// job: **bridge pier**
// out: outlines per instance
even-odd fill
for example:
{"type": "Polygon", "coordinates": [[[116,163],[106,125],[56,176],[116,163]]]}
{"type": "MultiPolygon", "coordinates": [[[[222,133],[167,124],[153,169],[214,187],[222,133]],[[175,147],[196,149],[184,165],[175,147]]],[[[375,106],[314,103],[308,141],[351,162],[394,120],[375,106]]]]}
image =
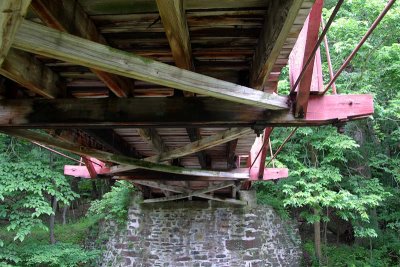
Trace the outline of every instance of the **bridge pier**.
{"type": "MultiPolygon", "coordinates": [[[[116,227],[109,225],[110,237],[107,243],[107,247],[101,261],[101,266],[227,266],[300,266],[301,245],[297,227],[292,221],[283,221],[274,211],[271,207],[259,206],[241,206],[212,201],[187,201],[144,204],[135,199],[130,206],[127,224],[119,232],[115,231],[116,227]]],[[[242,192],[243,199],[252,199],[251,194],[242,192]]]]}

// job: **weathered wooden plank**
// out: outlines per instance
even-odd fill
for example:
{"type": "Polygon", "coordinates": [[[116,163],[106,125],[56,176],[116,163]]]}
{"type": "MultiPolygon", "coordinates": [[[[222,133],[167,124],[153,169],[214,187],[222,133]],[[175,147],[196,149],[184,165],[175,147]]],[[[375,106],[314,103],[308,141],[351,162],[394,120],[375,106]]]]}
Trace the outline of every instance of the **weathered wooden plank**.
{"type": "Polygon", "coordinates": [[[269,75],[274,65],[277,61],[279,55],[287,39],[291,29],[304,1],[305,0],[269,0],[269,6],[265,21],[253,59],[251,70],[251,74],[250,81],[251,87],[262,90],[268,80],[269,75]]]}
{"type": "MultiPolygon", "coordinates": [[[[37,14],[48,26],[58,30],[70,33],[95,42],[106,45],[107,43],[104,37],[100,33],[93,22],[85,12],[77,1],[61,0],[62,1],[44,0],[33,0],[31,5],[33,9],[37,14]]],[[[116,95],[120,97],[126,97],[130,94],[130,90],[135,86],[132,80],[95,69],[91,69],[103,83],[116,95]]]]}
{"type": "Polygon", "coordinates": [[[14,37],[23,19],[26,14],[31,1],[32,0],[2,0],[0,3],[0,66],[1,66],[9,51],[14,40],[14,37]]]}
{"type": "MultiPolygon", "coordinates": [[[[199,140],[191,143],[182,147],[169,151],[167,151],[158,155],[146,158],[144,160],[152,162],[161,162],[170,160],[182,157],[199,152],[212,147],[225,143],[251,133],[253,131],[250,129],[243,129],[233,128],[199,140]]],[[[111,173],[115,173],[127,171],[135,169],[131,166],[120,165],[112,167],[111,173]]]]}
{"type": "Polygon", "coordinates": [[[47,145],[62,149],[85,157],[93,157],[102,161],[128,165],[138,168],[162,172],[188,175],[212,177],[213,176],[222,178],[241,179],[247,179],[249,174],[238,172],[233,172],[213,171],[193,169],[165,165],[136,159],[120,155],[116,155],[111,153],[85,147],[78,145],[71,144],[68,142],[62,141],[42,133],[20,129],[1,129],[0,131],[6,134],[47,145]]]}
{"type": "Polygon", "coordinates": [[[163,26],[165,30],[166,35],[168,39],[174,60],[177,67],[188,70],[193,70],[194,68],[191,49],[189,33],[188,26],[186,19],[185,12],[183,5],[183,0],[156,0],[157,5],[163,26]]]}
{"type": "Polygon", "coordinates": [[[64,84],[59,75],[43,64],[32,55],[28,53],[14,49],[10,49],[8,54],[3,63],[0,69],[0,74],[14,81],[35,93],[43,97],[52,99],[55,98],[64,91],[64,84]]]}
{"type": "Polygon", "coordinates": [[[354,119],[371,115],[373,111],[373,97],[369,95],[331,95],[327,96],[310,96],[306,118],[295,118],[291,111],[275,111],[209,98],[167,98],[127,99],[60,99],[0,100],[0,127],[51,128],[66,128],[70,127],[79,128],[102,128],[125,127],[141,128],[146,127],[229,127],[280,126],[305,126],[331,124],[339,120],[354,119]]]}
{"type": "Polygon", "coordinates": [[[16,35],[13,45],[17,48],[34,53],[85,66],[98,69],[120,75],[150,82],[195,93],[206,95],[231,101],[270,109],[287,109],[286,98],[277,95],[265,93],[252,89],[181,69],[175,67],[111,48],[107,46],[99,44],[33,23],[25,21],[16,35]]]}
{"type": "Polygon", "coordinates": [[[82,157],[83,160],[86,168],[89,173],[90,178],[93,179],[97,178],[97,173],[95,168],[94,165],[90,159],[91,158],[86,157],[82,157]]]}

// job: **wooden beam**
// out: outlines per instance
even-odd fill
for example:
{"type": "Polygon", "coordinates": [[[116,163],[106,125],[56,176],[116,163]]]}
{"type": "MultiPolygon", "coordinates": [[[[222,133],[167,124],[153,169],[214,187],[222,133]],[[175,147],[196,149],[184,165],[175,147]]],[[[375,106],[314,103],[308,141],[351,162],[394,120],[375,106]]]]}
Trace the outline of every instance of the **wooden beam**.
{"type": "Polygon", "coordinates": [[[0,74],[16,82],[24,87],[41,96],[46,98],[53,99],[55,98],[64,91],[64,84],[57,73],[53,72],[52,70],[42,63],[31,54],[15,49],[10,49],[8,54],[3,63],[0,69],[0,74]]]}
{"type": "Polygon", "coordinates": [[[275,64],[293,25],[301,7],[304,1],[305,0],[271,0],[269,3],[268,13],[266,15],[265,21],[259,39],[253,59],[250,75],[250,83],[251,87],[263,90],[274,65],[275,64]]]}
{"type": "MultiPolygon", "coordinates": [[[[134,183],[150,187],[159,189],[163,191],[167,190],[171,192],[180,193],[184,193],[182,194],[194,192],[188,188],[176,186],[168,185],[164,183],[160,182],[141,180],[135,180],[134,183]]],[[[244,205],[248,203],[232,198],[230,199],[225,199],[217,197],[212,196],[205,193],[196,193],[196,195],[192,195],[194,196],[211,200],[230,203],[235,204],[244,205]]],[[[190,198],[193,196],[189,196],[188,198],[190,198]]],[[[168,197],[173,197],[171,196],[165,196],[168,197]]]]}
{"type": "MultiPolygon", "coordinates": [[[[197,151],[196,155],[200,164],[201,168],[205,169],[209,169],[211,166],[211,159],[203,150],[198,152],[197,151]]],[[[186,128],[187,133],[191,142],[197,142],[195,141],[201,140],[200,129],[196,128],[186,128]]]]}
{"type": "MultiPolygon", "coordinates": [[[[182,157],[202,151],[206,149],[228,142],[237,138],[251,133],[253,131],[250,129],[243,129],[233,128],[199,140],[191,143],[182,147],[150,157],[144,159],[145,161],[154,162],[161,162],[170,160],[182,157]]],[[[111,173],[115,173],[127,171],[135,169],[131,166],[120,165],[112,167],[111,173]]]]}
{"type": "MultiPolygon", "coordinates": [[[[134,169],[136,170],[117,174],[112,173],[109,168],[104,167],[98,168],[97,164],[95,166],[96,171],[99,177],[106,178],[112,176],[113,179],[122,180],[130,180],[134,181],[138,179],[143,180],[181,181],[185,182],[190,181],[225,181],[229,180],[236,181],[261,181],[256,178],[251,178],[249,174],[249,168],[239,168],[228,173],[238,173],[242,174],[241,178],[229,177],[207,176],[175,174],[176,173],[166,173],[154,171],[134,169]]],[[[288,177],[288,169],[284,168],[265,168],[262,182],[266,181],[279,179],[288,177]]],[[[85,166],[65,165],[64,168],[64,174],[71,176],[85,178],[90,178],[90,174],[85,166]]]]}
{"type": "Polygon", "coordinates": [[[162,172],[187,175],[202,176],[212,177],[212,176],[224,178],[237,179],[246,179],[249,177],[248,173],[234,172],[213,171],[194,169],[185,168],[155,163],[136,159],[120,155],[116,155],[111,153],[85,147],[58,140],[45,134],[28,130],[18,129],[1,129],[0,131],[6,134],[47,145],[62,149],[82,156],[92,157],[105,162],[110,162],[118,164],[124,164],[143,169],[152,170],[162,172]]]}
{"type": "MultiPolygon", "coordinates": [[[[77,1],[65,0],[56,1],[52,0],[33,0],[31,5],[33,9],[43,22],[49,26],[60,31],[67,32],[100,44],[109,45],[105,39],[100,33],[93,22],[77,1]]],[[[135,86],[132,80],[95,69],[91,69],[104,84],[118,97],[126,97],[130,94],[130,90],[135,86]]]]}
{"type": "Polygon", "coordinates": [[[153,150],[159,154],[166,152],[169,150],[167,146],[154,128],[143,128],[138,130],[139,135],[142,137],[143,141],[144,140],[151,146],[153,150]]]}
{"type": "Polygon", "coordinates": [[[165,64],[129,53],[115,49],[99,44],[37,24],[26,21],[24,21],[15,37],[13,46],[19,49],[26,51],[88,67],[93,68],[120,75],[187,91],[197,93],[231,101],[269,109],[279,110],[288,108],[285,97],[266,93],[220,80],[165,64]]]}
{"type": "Polygon", "coordinates": [[[14,37],[24,18],[26,14],[31,1],[32,0],[2,0],[0,3],[0,66],[1,66],[9,51],[14,40],[14,37]]]}
{"type": "Polygon", "coordinates": [[[235,169],[241,166],[236,166],[235,156],[236,146],[237,148],[238,138],[227,143],[226,152],[227,161],[228,169],[235,169]]]}
{"type": "MultiPolygon", "coordinates": [[[[174,61],[176,66],[183,69],[194,71],[194,65],[192,55],[189,32],[184,6],[183,0],[156,0],[157,5],[161,19],[171,50],[174,61]]],[[[184,96],[193,96],[193,93],[189,92],[184,92],[184,96]]]]}
{"type": "Polygon", "coordinates": [[[137,158],[143,157],[126,141],[112,129],[84,129],[80,130],[92,137],[104,147],[104,149],[108,150],[114,153],[132,157],[137,158]]]}
{"type": "Polygon", "coordinates": [[[58,99],[0,100],[0,127],[49,128],[97,128],[130,127],[138,128],[149,127],[222,127],[307,126],[330,124],[340,121],[360,118],[371,115],[373,111],[373,97],[369,95],[329,95],[327,96],[310,96],[306,118],[295,118],[291,111],[272,111],[226,101],[200,97],[189,98],[185,97],[180,98],[112,99],[58,99]]]}
{"type": "MultiPolygon", "coordinates": [[[[317,0],[313,6],[306,23],[305,23],[304,27],[306,31],[306,38],[304,50],[303,63],[303,67],[306,62],[311,56],[311,54],[317,42],[322,15],[322,11],[324,0],[317,0]]],[[[309,64],[302,79],[300,81],[296,97],[295,116],[298,117],[303,117],[307,113],[307,109],[310,93],[312,79],[313,77],[315,56],[313,56],[311,62],[314,62],[311,64],[309,64]]]]}

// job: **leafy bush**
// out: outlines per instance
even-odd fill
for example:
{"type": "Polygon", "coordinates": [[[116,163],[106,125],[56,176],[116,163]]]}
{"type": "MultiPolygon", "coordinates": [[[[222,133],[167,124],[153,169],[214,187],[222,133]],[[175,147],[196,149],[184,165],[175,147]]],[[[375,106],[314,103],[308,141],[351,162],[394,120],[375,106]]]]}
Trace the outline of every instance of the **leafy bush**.
{"type": "Polygon", "coordinates": [[[26,243],[21,243],[24,245],[17,245],[13,243],[3,248],[0,253],[0,264],[6,264],[9,266],[31,266],[41,266],[45,267],[47,266],[68,267],[81,266],[95,260],[100,254],[100,252],[96,250],[91,250],[89,251],[85,250],[76,244],[66,243],[58,243],[54,245],[46,244],[38,244],[35,242],[30,242],[26,243]]]}
{"type": "MultiPolygon", "coordinates": [[[[348,267],[365,266],[372,266],[377,267],[390,266],[394,266],[395,263],[391,262],[387,255],[387,249],[383,247],[384,248],[374,249],[370,250],[361,246],[353,245],[355,246],[339,245],[329,245],[322,247],[323,255],[328,256],[322,262],[322,266],[333,267],[350,266],[348,267]]],[[[304,259],[308,258],[308,262],[303,262],[303,265],[308,266],[320,266],[317,259],[315,257],[314,246],[313,242],[308,242],[304,244],[303,249],[306,255],[311,257],[306,257],[304,259]]]]}
{"type": "Polygon", "coordinates": [[[134,189],[135,189],[133,185],[125,181],[119,181],[113,186],[111,191],[103,195],[103,199],[93,201],[88,211],[88,216],[98,216],[103,219],[109,220],[114,220],[119,223],[122,223],[126,221],[128,209],[134,189]]]}

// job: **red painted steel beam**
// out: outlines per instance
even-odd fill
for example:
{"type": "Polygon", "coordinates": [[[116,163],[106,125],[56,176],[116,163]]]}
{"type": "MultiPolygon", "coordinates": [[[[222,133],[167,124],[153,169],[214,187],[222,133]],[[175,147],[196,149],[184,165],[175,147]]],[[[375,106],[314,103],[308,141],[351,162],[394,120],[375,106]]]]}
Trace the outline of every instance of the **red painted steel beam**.
{"type": "Polygon", "coordinates": [[[81,166],[67,165],[64,166],[64,174],[76,177],[86,178],[90,178],[94,179],[97,178],[97,175],[109,172],[109,168],[106,167],[104,162],[102,162],[94,158],[88,158],[84,157],[83,160],[85,164],[85,166],[81,166]]]}
{"type": "MultiPolygon", "coordinates": [[[[303,38],[298,41],[305,42],[303,60],[302,66],[304,66],[307,59],[311,57],[311,62],[314,62],[315,58],[312,57],[313,50],[318,40],[318,35],[321,22],[321,17],[323,5],[323,0],[316,0],[310,13],[304,25],[303,30],[307,33],[304,33],[303,38]],[[307,38],[304,40],[304,36],[307,38]]],[[[295,109],[294,111],[295,117],[306,117],[307,109],[314,69],[314,64],[309,64],[305,70],[303,78],[299,81],[299,86],[296,97],[295,109]]],[[[320,64],[320,60],[317,64],[320,64]]]]}

